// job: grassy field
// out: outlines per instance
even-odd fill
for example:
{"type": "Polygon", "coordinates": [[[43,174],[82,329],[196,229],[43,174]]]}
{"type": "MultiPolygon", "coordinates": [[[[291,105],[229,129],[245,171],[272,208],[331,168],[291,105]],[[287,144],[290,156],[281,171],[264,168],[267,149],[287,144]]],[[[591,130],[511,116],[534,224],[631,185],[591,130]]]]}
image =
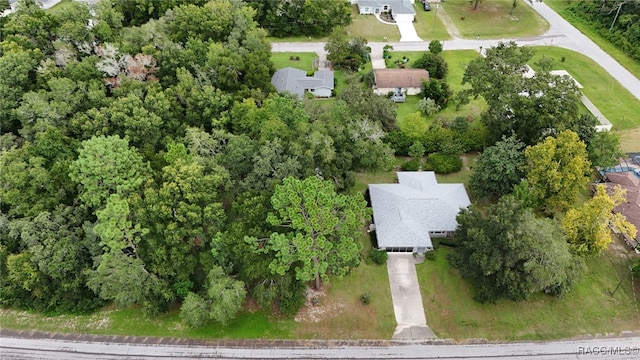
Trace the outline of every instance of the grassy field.
{"type": "MultiPolygon", "coordinates": [[[[473,59],[478,56],[478,52],[471,50],[453,50],[449,51],[443,51],[442,54],[448,65],[449,72],[447,78],[447,82],[451,88],[455,93],[463,89],[462,80],[466,66],[473,59]]],[[[483,99],[476,99],[458,109],[453,103],[445,109],[438,113],[430,116],[423,116],[430,125],[438,116],[447,119],[452,119],[458,116],[470,117],[475,119],[479,118],[479,115],[487,106],[483,99]]],[[[398,114],[397,119],[398,125],[402,128],[408,115],[417,111],[416,106],[421,97],[417,96],[408,96],[406,102],[398,104],[398,114]]],[[[388,67],[394,67],[394,62],[406,56],[409,60],[409,66],[421,56],[423,52],[401,52],[391,51],[391,58],[387,61],[388,67]]]]}
{"type": "Polygon", "coordinates": [[[534,63],[543,56],[554,60],[554,69],[563,69],[567,71],[580,83],[585,87],[581,90],[594,104],[613,124],[613,130],[627,130],[640,128],[640,102],[613,78],[598,64],[586,56],[573,51],[556,47],[536,47],[536,54],[530,64],[535,69],[534,63]],[[563,55],[566,60],[561,62],[563,55]]]}
{"type": "Polygon", "coordinates": [[[425,41],[438,40],[446,40],[451,39],[451,37],[441,20],[436,15],[435,9],[431,11],[427,12],[422,9],[417,1],[415,6],[416,14],[414,25],[417,35],[425,41]]]}
{"type": "Polygon", "coordinates": [[[482,304],[475,302],[472,298],[473,291],[469,284],[461,279],[457,271],[449,267],[445,256],[453,250],[445,247],[441,247],[436,250],[436,259],[416,265],[428,324],[439,337],[460,339],[469,338],[485,338],[493,340],[529,340],[566,338],[580,335],[640,329],[640,318],[633,295],[631,280],[627,278],[613,298],[609,295],[624,273],[624,269],[629,260],[610,253],[587,260],[588,270],[584,277],[564,299],[559,299],[538,293],[528,301],[516,302],[501,300],[494,304],[482,304]]]}
{"type": "Polygon", "coordinates": [[[396,25],[385,24],[379,21],[372,15],[360,15],[356,5],[352,5],[352,23],[346,29],[348,35],[354,37],[361,37],[371,42],[398,42],[400,39],[400,33],[396,25]]]}
{"type": "Polygon", "coordinates": [[[492,0],[479,3],[477,10],[473,10],[473,2],[466,0],[449,0],[442,4],[463,38],[475,38],[479,35],[481,39],[526,37],[542,34],[549,29],[549,24],[532,9],[521,1],[510,16],[513,0],[492,0]]]}
{"type": "Polygon", "coordinates": [[[574,15],[565,10],[569,5],[568,0],[546,0],[545,3],[569,22],[581,32],[587,36],[602,49],[615,59],[619,63],[638,78],[640,78],[640,63],[631,58],[607,40],[598,35],[592,26],[592,24],[574,16],[574,15]]]}
{"type": "Polygon", "coordinates": [[[287,67],[292,67],[300,69],[309,72],[315,70],[313,67],[313,60],[317,58],[317,54],[310,52],[293,53],[289,52],[272,52],[271,59],[276,69],[279,69],[287,67]],[[299,57],[299,60],[292,60],[291,57],[299,57]]]}

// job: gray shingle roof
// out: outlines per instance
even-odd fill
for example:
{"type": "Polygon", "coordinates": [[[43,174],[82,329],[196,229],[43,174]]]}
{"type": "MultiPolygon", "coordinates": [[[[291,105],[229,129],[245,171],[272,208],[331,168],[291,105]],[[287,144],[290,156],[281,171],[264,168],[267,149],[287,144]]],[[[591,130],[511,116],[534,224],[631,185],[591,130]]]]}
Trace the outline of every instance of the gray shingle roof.
{"type": "Polygon", "coordinates": [[[397,172],[399,184],[370,184],[369,188],[377,239],[379,247],[432,247],[429,231],[453,231],[457,228],[456,216],[461,209],[471,205],[463,184],[438,184],[434,172],[397,172]]]}
{"type": "Polygon", "coordinates": [[[330,70],[322,70],[316,71],[312,77],[307,77],[305,71],[291,67],[287,67],[276,71],[272,78],[271,82],[279,92],[287,91],[298,96],[301,99],[304,95],[304,91],[312,89],[325,88],[334,89],[334,73],[330,70]]]}
{"type": "Polygon", "coordinates": [[[390,10],[391,8],[395,14],[416,14],[412,3],[408,0],[358,0],[358,7],[379,7],[381,8],[385,5],[389,6],[390,10]]]}

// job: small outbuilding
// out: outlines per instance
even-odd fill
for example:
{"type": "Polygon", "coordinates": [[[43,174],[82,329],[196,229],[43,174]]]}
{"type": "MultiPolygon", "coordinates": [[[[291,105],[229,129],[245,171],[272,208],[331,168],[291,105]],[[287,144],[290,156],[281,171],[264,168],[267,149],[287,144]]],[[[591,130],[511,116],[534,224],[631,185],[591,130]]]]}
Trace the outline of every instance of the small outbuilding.
{"type": "Polygon", "coordinates": [[[374,222],[372,227],[375,231],[378,248],[391,252],[404,252],[423,253],[433,249],[432,238],[451,236],[457,227],[456,217],[460,210],[469,206],[470,201],[463,184],[439,184],[433,172],[397,172],[398,184],[369,184],[369,192],[374,222]]]}

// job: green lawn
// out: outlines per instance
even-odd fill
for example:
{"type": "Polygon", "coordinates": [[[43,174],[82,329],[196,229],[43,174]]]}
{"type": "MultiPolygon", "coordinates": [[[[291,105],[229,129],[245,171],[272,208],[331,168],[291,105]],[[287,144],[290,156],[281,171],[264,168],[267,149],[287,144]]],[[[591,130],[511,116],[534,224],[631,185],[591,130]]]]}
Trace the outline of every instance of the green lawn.
{"type": "Polygon", "coordinates": [[[557,47],[535,47],[536,54],[530,64],[535,70],[534,62],[544,56],[554,60],[554,69],[558,70],[563,69],[569,72],[584,87],[582,91],[609,120],[613,125],[613,130],[628,130],[640,127],[640,102],[612,77],[598,64],[589,58],[577,52],[557,47]],[[566,60],[561,62],[563,55],[566,60]]]}
{"type": "Polygon", "coordinates": [[[640,63],[636,61],[617,48],[617,47],[597,34],[591,23],[587,22],[580,18],[576,17],[565,9],[569,6],[568,0],[546,0],[545,3],[570,23],[594,42],[602,49],[615,59],[619,63],[638,78],[640,78],[640,63]]]}
{"type": "Polygon", "coordinates": [[[445,247],[441,247],[436,250],[436,259],[432,261],[428,260],[416,266],[426,315],[429,325],[439,337],[459,339],[470,338],[486,338],[492,340],[524,340],[557,339],[590,334],[640,329],[640,317],[634,303],[631,281],[628,276],[614,297],[609,296],[609,291],[613,290],[620,279],[629,260],[609,253],[599,257],[587,259],[588,271],[584,277],[564,299],[559,299],[538,293],[528,301],[516,302],[501,300],[494,304],[479,304],[472,299],[472,289],[468,283],[460,278],[457,271],[449,267],[445,256],[453,250],[445,247]]]}
{"type": "Polygon", "coordinates": [[[473,2],[468,0],[449,0],[442,4],[463,37],[470,38],[475,38],[479,35],[480,39],[511,38],[531,36],[542,34],[549,29],[549,24],[532,9],[521,1],[510,16],[513,0],[492,0],[480,2],[477,10],[473,10],[473,2]]]}
{"type": "Polygon", "coordinates": [[[352,37],[361,37],[370,42],[398,42],[400,39],[400,34],[397,26],[383,23],[377,20],[374,15],[360,15],[356,5],[352,5],[352,23],[346,29],[348,35],[352,37]]]}
{"type": "Polygon", "coordinates": [[[310,52],[293,53],[289,52],[272,52],[271,59],[276,69],[279,69],[287,67],[292,67],[300,69],[305,71],[310,72],[314,70],[313,65],[313,61],[318,57],[317,54],[310,52]],[[299,57],[299,60],[293,60],[292,57],[294,58],[299,57]]]}
{"type": "Polygon", "coordinates": [[[452,38],[443,24],[438,16],[437,18],[435,8],[431,11],[427,12],[422,9],[418,2],[416,2],[415,11],[416,9],[416,15],[414,23],[414,26],[419,37],[425,41],[438,40],[447,40],[452,38]]]}
{"type": "Polygon", "coordinates": [[[44,11],[48,11],[52,13],[52,14],[56,14],[66,9],[71,7],[74,0],[61,0],[59,3],[52,7],[44,11]]]}
{"type": "MultiPolygon", "coordinates": [[[[447,78],[447,82],[451,88],[455,93],[463,89],[462,80],[467,64],[476,57],[479,56],[477,52],[472,50],[451,50],[441,52],[448,65],[449,72],[447,78]]],[[[483,99],[472,100],[469,104],[463,106],[459,109],[453,104],[436,114],[424,117],[429,125],[438,117],[442,117],[446,119],[452,119],[458,116],[470,117],[475,119],[479,119],[479,114],[486,109],[487,106],[483,99]]],[[[420,97],[418,96],[408,96],[406,102],[398,104],[397,122],[401,129],[406,121],[406,116],[419,110],[416,107],[420,97]]],[[[388,67],[395,67],[395,61],[399,60],[406,56],[409,60],[409,67],[421,56],[423,52],[402,52],[390,51],[391,58],[387,60],[388,67]]]]}

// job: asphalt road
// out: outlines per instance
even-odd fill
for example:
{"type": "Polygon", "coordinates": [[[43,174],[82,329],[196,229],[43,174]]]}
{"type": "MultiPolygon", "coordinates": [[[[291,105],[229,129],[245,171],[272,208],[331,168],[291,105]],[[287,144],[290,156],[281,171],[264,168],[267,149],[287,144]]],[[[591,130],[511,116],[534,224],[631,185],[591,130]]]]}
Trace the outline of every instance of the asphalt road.
{"type": "Polygon", "coordinates": [[[18,359],[49,359],[53,360],[84,359],[242,359],[468,359],[543,359],[548,360],[571,359],[638,359],[640,355],[640,338],[637,334],[633,337],[543,342],[494,343],[459,345],[434,342],[426,344],[408,342],[404,343],[395,342],[388,345],[334,346],[329,342],[316,342],[310,341],[305,345],[288,346],[286,342],[278,346],[262,347],[228,347],[217,344],[206,345],[190,344],[173,345],[158,343],[138,343],[142,338],[125,338],[131,341],[126,343],[110,342],[92,342],[34,338],[0,337],[0,356],[3,360],[18,359]]]}
{"type": "MultiPolygon", "coordinates": [[[[640,80],[623,67],[614,59],[601,49],[587,37],[580,32],[551,9],[545,3],[534,3],[533,8],[550,23],[550,30],[541,36],[513,39],[483,39],[480,33],[480,39],[455,39],[443,41],[445,50],[477,50],[497,45],[500,40],[504,42],[514,40],[520,45],[527,46],[557,46],[565,48],[581,53],[597,62],[601,66],[626,89],[638,99],[640,99],[640,80]]],[[[324,43],[272,43],[272,52],[314,52],[320,54],[325,54],[324,43]]],[[[392,45],[395,51],[428,51],[428,42],[369,43],[373,51],[381,51],[382,47],[387,44],[392,45]]],[[[615,96],[615,94],[602,94],[606,96],[615,96]]]]}

